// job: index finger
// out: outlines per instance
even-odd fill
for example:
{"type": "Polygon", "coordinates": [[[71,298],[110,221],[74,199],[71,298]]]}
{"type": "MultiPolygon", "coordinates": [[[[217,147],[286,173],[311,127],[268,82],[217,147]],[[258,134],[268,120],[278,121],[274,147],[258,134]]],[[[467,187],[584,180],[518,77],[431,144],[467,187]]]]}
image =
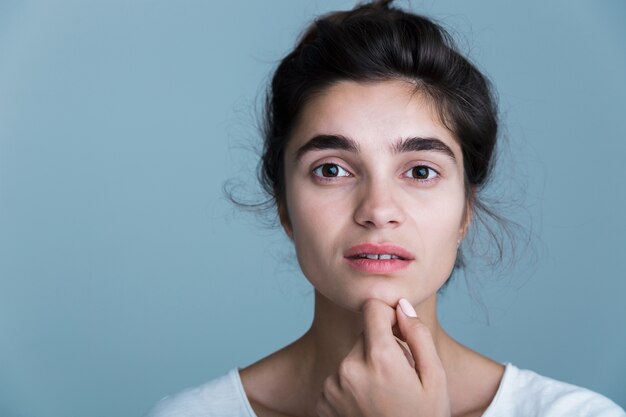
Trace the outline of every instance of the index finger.
{"type": "Polygon", "coordinates": [[[397,319],[395,310],[382,301],[375,299],[370,299],[365,302],[363,307],[364,325],[364,339],[366,352],[380,347],[393,345],[397,348],[396,340],[392,329],[395,324],[397,319]]]}

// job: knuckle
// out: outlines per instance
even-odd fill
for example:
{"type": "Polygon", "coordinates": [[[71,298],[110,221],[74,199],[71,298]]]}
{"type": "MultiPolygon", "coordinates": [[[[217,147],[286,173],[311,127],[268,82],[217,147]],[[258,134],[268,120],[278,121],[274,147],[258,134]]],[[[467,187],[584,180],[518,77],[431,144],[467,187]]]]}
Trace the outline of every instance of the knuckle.
{"type": "Polygon", "coordinates": [[[351,360],[345,360],[340,363],[338,370],[338,374],[341,381],[351,381],[355,378],[356,370],[356,366],[351,360]]]}
{"type": "Polygon", "coordinates": [[[323,387],[323,393],[330,393],[334,389],[334,385],[333,376],[331,375],[324,380],[323,387]]]}
{"type": "Polygon", "coordinates": [[[380,346],[382,347],[377,347],[370,350],[369,354],[369,358],[373,363],[377,364],[381,364],[383,365],[388,363],[393,357],[394,353],[391,348],[384,346],[380,346]]]}
{"type": "Polygon", "coordinates": [[[365,301],[362,308],[364,314],[370,314],[378,308],[378,300],[371,298],[365,301]]]}
{"type": "Polygon", "coordinates": [[[422,338],[432,338],[432,335],[430,330],[423,322],[419,321],[412,324],[412,333],[416,336],[422,338]]]}

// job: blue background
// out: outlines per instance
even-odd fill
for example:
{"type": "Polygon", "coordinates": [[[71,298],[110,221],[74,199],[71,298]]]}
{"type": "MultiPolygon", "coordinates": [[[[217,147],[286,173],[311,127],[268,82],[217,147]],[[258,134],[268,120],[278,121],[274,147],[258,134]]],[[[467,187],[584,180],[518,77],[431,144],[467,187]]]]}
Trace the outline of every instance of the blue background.
{"type": "MultiPolygon", "coordinates": [[[[217,376],[233,366],[245,366],[298,337],[308,328],[312,314],[312,290],[299,273],[290,244],[279,230],[263,228],[257,218],[234,209],[222,196],[222,184],[233,177],[254,191],[258,105],[271,70],[293,44],[298,33],[316,14],[353,5],[353,1],[250,1],[225,2],[145,0],[27,2],[0,0],[0,415],[15,417],[54,416],[140,416],[160,397],[217,376]]],[[[507,214],[525,224],[534,236],[530,252],[520,243],[522,260],[501,280],[478,271],[468,275],[469,291],[461,275],[444,294],[440,317],[451,334],[469,346],[493,358],[599,391],[626,407],[626,266],[626,193],[624,164],[626,147],[626,4],[623,0],[583,1],[415,1],[411,8],[441,20],[458,36],[462,48],[492,77],[499,92],[506,144],[499,168],[495,194],[519,197],[507,214]],[[479,292],[482,302],[468,292],[479,292]]]]}

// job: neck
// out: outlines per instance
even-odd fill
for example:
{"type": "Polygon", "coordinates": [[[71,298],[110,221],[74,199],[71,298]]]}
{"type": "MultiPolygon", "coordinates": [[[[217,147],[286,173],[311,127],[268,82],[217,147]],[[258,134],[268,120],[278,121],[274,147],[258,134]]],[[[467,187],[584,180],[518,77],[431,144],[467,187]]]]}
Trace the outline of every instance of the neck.
{"type": "MultiPolygon", "coordinates": [[[[315,315],[310,329],[299,339],[244,371],[245,390],[256,403],[264,404],[287,415],[316,416],[315,407],[326,378],[337,371],[341,363],[351,350],[363,331],[363,321],[361,313],[345,310],[317,292],[315,296],[315,315]]],[[[429,327],[438,353],[446,372],[452,412],[453,416],[481,415],[495,394],[503,371],[502,366],[464,347],[447,335],[438,322],[436,311],[436,294],[415,307],[419,318],[429,327]]]]}
{"type": "MultiPolygon", "coordinates": [[[[363,331],[363,318],[361,313],[349,311],[337,305],[316,291],[313,323],[307,333],[298,341],[307,353],[304,368],[310,372],[310,388],[316,392],[321,392],[324,380],[330,375],[336,372],[341,362],[348,354],[353,347],[363,331]]],[[[444,345],[450,340],[439,324],[436,313],[436,295],[416,306],[417,315],[431,330],[437,349],[445,351],[444,345]]]]}

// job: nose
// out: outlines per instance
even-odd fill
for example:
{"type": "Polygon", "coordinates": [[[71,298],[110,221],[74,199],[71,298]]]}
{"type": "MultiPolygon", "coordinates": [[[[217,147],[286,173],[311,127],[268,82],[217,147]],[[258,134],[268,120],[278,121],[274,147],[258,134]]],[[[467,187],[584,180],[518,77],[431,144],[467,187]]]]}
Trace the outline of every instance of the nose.
{"type": "Polygon", "coordinates": [[[405,219],[405,214],[401,206],[396,200],[399,196],[394,192],[393,185],[389,184],[384,181],[370,181],[364,185],[360,191],[357,206],[354,215],[355,222],[360,225],[369,228],[394,228],[402,224],[405,219]]]}

